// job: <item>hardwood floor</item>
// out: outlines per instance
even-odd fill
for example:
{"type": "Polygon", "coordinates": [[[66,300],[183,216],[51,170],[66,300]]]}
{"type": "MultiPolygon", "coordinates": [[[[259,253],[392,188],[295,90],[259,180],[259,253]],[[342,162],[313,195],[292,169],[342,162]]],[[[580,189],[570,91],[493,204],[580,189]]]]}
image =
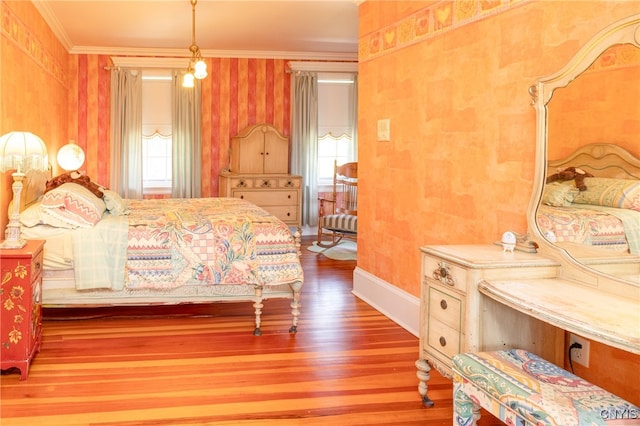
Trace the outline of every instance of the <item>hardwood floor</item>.
{"type": "MultiPolygon", "coordinates": [[[[253,308],[247,303],[69,310],[45,310],[42,348],[32,364],[28,380],[20,382],[18,373],[1,375],[1,425],[300,425],[452,425],[451,382],[433,370],[428,393],[436,406],[426,410],[420,401],[414,364],[418,354],[418,339],[351,294],[354,261],[334,261],[303,248],[302,260],[305,273],[302,300],[302,311],[297,335],[289,335],[290,309],[286,300],[266,300],[263,313],[261,337],[253,337],[253,308]]],[[[502,424],[487,414],[480,421],[480,425],[502,424]]]]}

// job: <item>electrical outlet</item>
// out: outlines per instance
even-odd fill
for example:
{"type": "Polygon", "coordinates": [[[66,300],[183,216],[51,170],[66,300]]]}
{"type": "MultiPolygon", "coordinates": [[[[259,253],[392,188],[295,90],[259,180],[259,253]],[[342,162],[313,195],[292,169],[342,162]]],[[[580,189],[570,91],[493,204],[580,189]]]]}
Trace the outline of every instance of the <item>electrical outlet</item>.
{"type": "Polygon", "coordinates": [[[582,365],[585,367],[589,367],[589,341],[586,339],[576,335],[570,333],[570,338],[569,343],[570,347],[573,343],[579,343],[583,347],[571,349],[570,354],[572,361],[582,365]]]}

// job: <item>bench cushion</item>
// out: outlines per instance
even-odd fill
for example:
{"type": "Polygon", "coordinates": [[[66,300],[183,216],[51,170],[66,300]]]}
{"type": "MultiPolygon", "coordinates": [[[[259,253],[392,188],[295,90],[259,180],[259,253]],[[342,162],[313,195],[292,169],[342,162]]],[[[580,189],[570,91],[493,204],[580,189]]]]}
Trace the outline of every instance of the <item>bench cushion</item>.
{"type": "Polygon", "coordinates": [[[333,215],[329,215],[322,217],[322,228],[330,230],[351,233],[357,233],[357,216],[344,214],[335,214],[333,215]]]}
{"type": "Polygon", "coordinates": [[[502,420],[512,424],[557,425],[561,426],[578,425],[621,425],[640,424],[640,408],[535,355],[519,349],[501,351],[460,354],[453,356],[454,395],[455,415],[457,419],[472,419],[471,406],[464,403],[456,404],[456,399],[467,399],[483,407],[502,420]]]}

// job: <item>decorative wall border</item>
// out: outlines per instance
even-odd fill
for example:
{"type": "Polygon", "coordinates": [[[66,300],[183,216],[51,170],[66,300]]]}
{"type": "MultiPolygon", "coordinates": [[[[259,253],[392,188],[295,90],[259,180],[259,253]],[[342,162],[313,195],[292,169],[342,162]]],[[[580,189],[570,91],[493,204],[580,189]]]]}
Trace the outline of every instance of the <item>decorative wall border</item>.
{"type": "Polygon", "coordinates": [[[2,11],[1,26],[2,36],[15,45],[38,65],[59,82],[65,86],[67,77],[63,68],[52,53],[46,48],[38,37],[32,32],[29,29],[9,7],[5,2],[1,3],[2,11]]]}
{"type": "Polygon", "coordinates": [[[365,62],[448,32],[467,24],[507,11],[524,4],[531,2],[533,0],[444,0],[419,10],[395,23],[360,38],[358,43],[359,49],[359,63],[365,62]]]}

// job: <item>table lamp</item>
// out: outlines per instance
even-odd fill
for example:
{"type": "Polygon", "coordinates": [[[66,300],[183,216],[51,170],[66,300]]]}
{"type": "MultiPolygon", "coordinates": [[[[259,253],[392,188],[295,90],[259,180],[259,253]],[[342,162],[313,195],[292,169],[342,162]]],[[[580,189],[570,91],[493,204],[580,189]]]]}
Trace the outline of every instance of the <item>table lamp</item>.
{"type": "Polygon", "coordinates": [[[0,248],[7,249],[18,249],[23,247],[27,242],[20,237],[20,198],[23,187],[23,180],[27,171],[34,170],[48,171],[48,160],[47,149],[43,141],[37,136],[29,132],[12,131],[0,137],[0,172],[6,172],[10,170],[16,170],[12,173],[13,181],[12,187],[13,195],[13,205],[7,228],[7,235],[5,241],[0,244],[0,248]]]}

